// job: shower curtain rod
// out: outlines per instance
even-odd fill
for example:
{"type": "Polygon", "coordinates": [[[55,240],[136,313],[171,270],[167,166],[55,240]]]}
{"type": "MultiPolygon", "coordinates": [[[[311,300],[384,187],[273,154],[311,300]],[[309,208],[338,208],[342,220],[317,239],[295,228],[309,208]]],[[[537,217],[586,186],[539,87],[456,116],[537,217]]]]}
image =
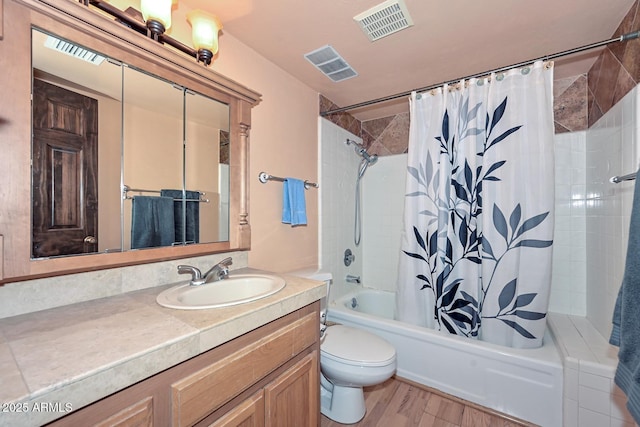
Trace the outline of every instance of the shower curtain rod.
{"type": "Polygon", "coordinates": [[[640,31],[636,31],[617,37],[583,46],[548,55],[532,60],[530,60],[491,70],[467,76],[412,90],[351,105],[326,111],[319,114],[323,117],[332,114],[350,110],[370,105],[388,101],[411,95],[412,92],[423,92],[438,88],[446,84],[458,83],[461,80],[466,80],[481,77],[493,73],[501,72],[529,65],[541,60],[546,61],[600,47],[613,43],[626,41],[638,38],[640,37],[640,31]]]}

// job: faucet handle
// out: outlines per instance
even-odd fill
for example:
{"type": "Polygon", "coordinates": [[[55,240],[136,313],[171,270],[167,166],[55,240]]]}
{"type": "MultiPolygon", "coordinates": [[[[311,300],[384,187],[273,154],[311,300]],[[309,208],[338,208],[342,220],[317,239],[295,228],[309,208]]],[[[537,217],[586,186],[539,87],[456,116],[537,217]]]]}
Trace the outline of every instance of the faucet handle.
{"type": "Polygon", "coordinates": [[[221,261],[216,265],[220,267],[220,278],[223,279],[227,277],[229,273],[229,269],[228,267],[233,263],[231,257],[227,257],[221,261]]]}
{"type": "Polygon", "coordinates": [[[218,265],[222,266],[226,266],[227,267],[233,264],[232,257],[227,257],[218,263],[218,265]]]}
{"type": "Polygon", "coordinates": [[[188,265],[178,265],[177,269],[179,274],[191,274],[191,280],[190,285],[199,285],[204,283],[204,279],[202,277],[202,273],[198,268],[188,265]]]}

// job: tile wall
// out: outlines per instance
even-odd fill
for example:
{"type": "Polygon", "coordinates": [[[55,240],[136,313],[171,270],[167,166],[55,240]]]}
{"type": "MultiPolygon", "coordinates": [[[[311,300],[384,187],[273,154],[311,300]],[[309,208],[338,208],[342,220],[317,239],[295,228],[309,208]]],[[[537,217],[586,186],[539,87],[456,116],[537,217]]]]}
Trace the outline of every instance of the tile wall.
{"type": "MultiPolygon", "coordinates": [[[[408,112],[372,120],[361,122],[347,112],[330,115],[327,120],[360,137],[370,153],[384,156],[407,153],[410,117],[408,112]]],[[[554,121],[556,134],[579,131],[587,129],[588,121],[587,83],[586,74],[563,79],[554,80],[554,121]]],[[[339,107],[320,94],[320,112],[339,107]]]]}
{"type": "Polygon", "coordinates": [[[636,424],[626,408],[626,397],[620,388],[616,386],[613,380],[617,363],[617,352],[586,318],[555,313],[550,313],[548,321],[555,337],[560,337],[557,347],[563,359],[563,427],[634,427],[636,424]]]}
{"type": "Polygon", "coordinates": [[[616,185],[609,182],[610,177],[637,171],[639,165],[640,121],[639,99],[640,95],[639,85],[615,105],[591,127],[587,134],[586,147],[586,203],[585,207],[586,225],[587,268],[586,272],[587,292],[587,317],[599,332],[606,337],[610,336],[612,314],[615,301],[622,279],[624,268],[634,182],[624,182],[616,185]]]}
{"type": "Polygon", "coordinates": [[[587,306],[586,277],[585,200],[585,154],[586,130],[577,132],[557,134],[554,138],[555,158],[555,222],[553,256],[552,285],[549,306],[550,311],[581,316],[585,316],[587,306]]]}
{"type": "Polygon", "coordinates": [[[407,157],[406,153],[381,157],[374,165],[370,166],[363,179],[363,254],[364,258],[363,271],[363,282],[365,286],[383,290],[395,291],[398,267],[403,219],[407,157]]]}
{"type": "Polygon", "coordinates": [[[362,248],[366,238],[362,239],[360,246],[356,247],[354,243],[355,186],[360,158],[354,151],[352,147],[345,144],[347,138],[361,142],[360,138],[339,126],[319,117],[319,167],[318,178],[321,185],[319,189],[319,204],[320,208],[319,219],[319,267],[323,270],[333,273],[333,284],[330,291],[330,298],[334,299],[354,289],[356,285],[346,283],[345,278],[347,274],[358,276],[363,276],[363,258],[362,248]],[[344,251],[350,248],[356,259],[347,267],[344,263],[344,251]]]}
{"type": "MultiPolygon", "coordinates": [[[[604,114],[615,105],[640,82],[640,38],[622,43],[611,44],[604,49],[588,73],[588,119],[589,127],[593,126],[600,118],[604,114]]],[[[640,1],[636,1],[632,6],[612,37],[615,38],[633,31],[637,31],[640,27],[640,1]]]]}

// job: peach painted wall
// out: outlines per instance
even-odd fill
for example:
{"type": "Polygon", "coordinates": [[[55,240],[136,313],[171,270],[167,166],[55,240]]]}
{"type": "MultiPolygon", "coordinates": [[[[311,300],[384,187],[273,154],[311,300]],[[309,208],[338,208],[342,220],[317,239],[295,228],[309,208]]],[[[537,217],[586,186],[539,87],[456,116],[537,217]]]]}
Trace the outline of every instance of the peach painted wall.
{"type": "MultiPolygon", "coordinates": [[[[274,181],[263,184],[258,181],[258,174],[262,171],[281,177],[293,177],[317,182],[317,144],[318,93],[273,64],[223,30],[219,43],[220,49],[211,66],[213,70],[261,93],[263,101],[252,110],[252,127],[250,133],[249,209],[252,232],[252,245],[248,258],[249,266],[279,272],[318,265],[318,191],[314,189],[306,190],[306,195],[308,226],[292,227],[281,223],[282,195],[282,184],[274,181]]],[[[190,29],[184,17],[187,11],[183,5],[173,12],[172,36],[190,45],[190,29]]]]}

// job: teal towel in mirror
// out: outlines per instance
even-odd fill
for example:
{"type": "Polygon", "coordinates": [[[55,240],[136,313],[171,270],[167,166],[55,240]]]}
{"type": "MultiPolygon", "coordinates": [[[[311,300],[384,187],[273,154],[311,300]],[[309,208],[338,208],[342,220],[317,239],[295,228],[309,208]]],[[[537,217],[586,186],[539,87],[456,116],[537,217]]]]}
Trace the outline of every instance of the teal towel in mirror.
{"type": "Polygon", "coordinates": [[[148,196],[133,196],[132,202],[131,249],[152,247],[171,246],[174,241],[174,216],[173,199],[168,197],[148,196]]]}
{"type": "Polygon", "coordinates": [[[174,206],[175,234],[175,242],[178,243],[186,242],[191,243],[199,243],[199,223],[200,195],[200,191],[191,191],[187,190],[185,193],[186,203],[186,210],[183,205],[183,194],[182,190],[168,189],[161,189],[161,196],[174,198],[173,208],[174,206]],[[184,213],[186,211],[186,221],[183,221],[184,213]],[[185,228],[183,224],[186,224],[186,230],[185,228]]]}
{"type": "Polygon", "coordinates": [[[640,317],[640,175],[636,180],[630,221],[628,242],[624,274],[622,282],[615,305],[613,319],[613,327],[609,343],[619,346],[618,363],[614,379],[616,384],[624,391],[627,397],[627,407],[637,423],[640,423],[640,328],[638,324],[640,317]]]}
{"type": "Polygon", "coordinates": [[[283,185],[283,201],[282,222],[286,224],[291,224],[291,226],[307,225],[306,207],[304,182],[302,180],[291,178],[285,178],[283,185]]]}

